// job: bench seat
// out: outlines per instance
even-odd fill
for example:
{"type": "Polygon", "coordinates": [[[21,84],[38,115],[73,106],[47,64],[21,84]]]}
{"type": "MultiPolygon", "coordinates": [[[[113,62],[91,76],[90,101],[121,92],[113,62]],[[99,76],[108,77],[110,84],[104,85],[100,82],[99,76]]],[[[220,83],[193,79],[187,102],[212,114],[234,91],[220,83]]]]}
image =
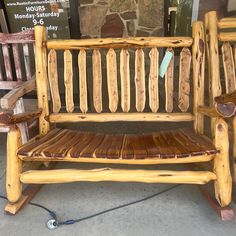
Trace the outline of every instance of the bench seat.
{"type": "Polygon", "coordinates": [[[96,133],[82,132],[65,129],[55,129],[50,131],[47,135],[39,137],[36,139],[22,146],[18,151],[19,156],[26,161],[39,158],[46,158],[52,160],[70,158],[92,158],[121,159],[125,160],[140,159],[170,159],[185,158],[216,154],[217,151],[212,142],[203,136],[199,136],[190,130],[180,129],[172,131],[168,131],[148,134],[108,134],[96,133]]]}

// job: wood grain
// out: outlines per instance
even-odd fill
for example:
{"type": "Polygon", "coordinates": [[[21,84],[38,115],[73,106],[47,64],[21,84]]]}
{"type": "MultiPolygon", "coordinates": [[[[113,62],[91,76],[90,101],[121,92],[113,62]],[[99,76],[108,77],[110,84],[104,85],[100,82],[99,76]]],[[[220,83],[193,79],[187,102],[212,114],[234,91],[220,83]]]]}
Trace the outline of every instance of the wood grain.
{"type": "Polygon", "coordinates": [[[129,170],[115,169],[106,168],[102,169],[86,170],[66,169],[46,171],[30,171],[22,173],[20,178],[23,183],[34,184],[64,183],[74,182],[79,181],[98,182],[103,181],[128,182],[158,183],[175,183],[198,184],[205,184],[210,181],[216,179],[215,174],[211,172],[197,171],[192,172],[190,171],[167,171],[161,170],[157,171],[147,170],[129,170]]]}
{"type": "Polygon", "coordinates": [[[22,75],[22,71],[21,62],[19,51],[19,45],[17,44],[12,44],[13,54],[14,59],[14,63],[15,67],[16,75],[17,80],[21,80],[23,79],[22,75]]]}
{"type": "Polygon", "coordinates": [[[86,67],[87,69],[86,62],[86,51],[82,49],[83,50],[80,50],[78,57],[79,77],[79,84],[80,102],[80,109],[82,113],[86,113],[88,110],[87,93],[87,84],[86,67]]]}
{"type": "Polygon", "coordinates": [[[109,108],[111,112],[116,112],[118,105],[118,94],[117,75],[117,65],[116,54],[115,50],[111,48],[108,52],[106,57],[107,65],[107,84],[108,88],[109,104],[109,108]]]}
{"type": "Polygon", "coordinates": [[[144,53],[142,49],[137,49],[135,53],[135,86],[136,96],[135,94],[136,109],[138,112],[142,112],[143,111],[145,107],[146,97],[145,74],[144,53]]]}
{"type": "Polygon", "coordinates": [[[6,180],[6,189],[8,201],[14,203],[18,201],[20,199],[22,191],[22,185],[20,181],[20,176],[22,169],[22,162],[17,156],[17,151],[20,145],[21,145],[21,141],[19,129],[15,126],[11,126],[9,134],[8,132],[7,141],[7,164],[6,169],[7,167],[6,180]]]}
{"type": "Polygon", "coordinates": [[[132,135],[128,134],[122,135],[115,135],[95,133],[81,132],[63,129],[57,129],[51,131],[46,135],[32,143],[26,144],[21,147],[18,154],[22,156],[40,158],[49,157],[56,158],[100,158],[125,159],[137,159],[158,158],[162,159],[171,158],[187,158],[193,156],[210,155],[215,154],[218,152],[210,141],[201,136],[195,134],[189,130],[168,131],[159,133],[132,135]],[[150,150],[152,150],[152,154],[150,154],[150,150]],[[148,147],[146,144],[149,142],[148,147]]]}
{"type": "Polygon", "coordinates": [[[223,43],[222,48],[222,56],[224,68],[225,81],[226,85],[226,93],[230,93],[236,90],[236,85],[235,68],[233,53],[233,50],[230,44],[228,43],[223,43]]]}
{"type": "Polygon", "coordinates": [[[3,44],[2,47],[3,55],[4,59],[4,63],[6,75],[7,81],[11,81],[13,80],[12,69],[10,59],[9,49],[8,46],[9,48],[8,44],[3,44]]]}
{"type": "Polygon", "coordinates": [[[232,178],[230,172],[229,151],[229,146],[228,127],[227,123],[221,118],[220,118],[216,120],[215,141],[215,145],[220,151],[220,152],[216,157],[214,160],[214,170],[216,174],[217,178],[217,181],[215,181],[215,194],[216,198],[221,206],[223,207],[229,205],[231,201],[232,189],[232,178]]]}
{"type": "Polygon", "coordinates": [[[23,46],[23,54],[25,67],[26,75],[26,79],[28,80],[32,78],[31,65],[30,60],[29,45],[26,43],[24,43],[23,46]]]}
{"type": "MultiPolygon", "coordinates": [[[[204,118],[203,114],[199,113],[198,108],[200,106],[204,106],[205,98],[204,100],[204,96],[205,88],[204,90],[205,80],[205,53],[207,53],[208,57],[209,59],[209,55],[208,56],[209,51],[208,43],[204,42],[205,38],[204,31],[204,27],[202,22],[194,22],[192,32],[193,36],[195,39],[194,43],[192,47],[193,72],[193,112],[195,116],[194,123],[194,130],[199,134],[203,134],[204,132],[204,118]],[[205,45],[206,45],[206,51],[204,45],[205,45]]],[[[210,64],[208,58],[208,68],[209,76],[210,78],[211,76],[211,69],[209,68],[210,64]]],[[[211,87],[209,84],[209,94],[211,98],[211,87]]],[[[206,33],[206,39],[208,35],[206,33]]],[[[212,100],[210,103],[212,104],[212,100]]]]}
{"type": "Polygon", "coordinates": [[[130,108],[130,58],[129,51],[126,49],[122,49],[120,53],[120,69],[121,87],[121,105],[123,112],[129,112],[130,108]]]}
{"type": "Polygon", "coordinates": [[[92,49],[105,48],[127,48],[134,47],[132,48],[153,47],[188,47],[192,45],[193,39],[190,37],[134,37],[130,38],[125,38],[127,39],[119,38],[105,38],[91,39],[69,40],[51,40],[46,43],[48,49],[64,50],[92,48],[92,49]]]}
{"type": "Polygon", "coordinates": [[[102,103],[102,78],[101,59],[101,55],[99,51],[100,50],[94,50],[93,53],[92,57],[93,71],[93,99],[94,107],[97,113],[101,113],[103,108],[102,103]]]}
{"type": "Polygon", "coordinates": [[[167,71],[165,75],[165,88],[166,102],[165,106],[166,112],[170,112],[169,113],[173,111],[173,93],[174,87],[173,89],[174,73],[174,52],[172,48],[168,48],[167,51],[171,52],[173,55],[170,63],[168,67],[167,71]]]}
{"type": "Polygon", "coordinates": [[[69,113],[73,112],[74,108],[73,93],[73,70],[72,59],[72,55],[70,51],[69,50],[65,50],[64,55],[64,75],[65,91],[66,109],[69,113]]]}
{"type": "Polygon", "coordinates": [[[150,64],[149,83],[149,105],[152,112],[157,112],[159,107],[159,92],[158,87],[159,69],[159,53],[157,49],[158,48],[152,48],[149,54],[150,60],[150,64]]]}
{"type": "Polygon", "coordinates": [[[35,54],[36,62],[36,80],[37,88],[38,104],[38,108],[43,110],[39,120],[39,124],[40,134],[46,134],[49,130],[49,123],[45,120],[45,116],[49,115],[48,94],[47,70],[47,63],[46,48],[44,47],[44,43],[46,40],[46,31],[44,27],[40,26],[36,26],[35,29],[35,38],[36,56],[35,54]]]}
{"type": "Polygon", "coordinates": [[[190,50],[187,48],[183,48],[180,54],[179,76],[179,91],[178,106],[182,112],[187,112],[187,111],[189,107],[189,103],[190,87],[190,74],[191,62],[191,58],[192,58],[190,50]]]}
{"type": "Polygon", "coordinates": [[[52,96],[53,110],[54,113],[58,113],[60,111],[61,107],[61,100],[59,92],[58,78],[57,63],[57,54],[55,50],[50,50],[49,54],[48,55],[48,75],[50,87],[51,95],[52,96]]]}
{"type": "Polygon", "coordinates": [[[139,121],[152,122],[156,121],[171,122],[192,121],[193,121],[194,116],[190,113],[169,113],[171,114],[165,113],[143,113],[145,112],[140,113],[134,112],[136,113],[118,113],[112,114],[114,113],[90,114],[77,113],[69,114],[66,113],[52,114],[46,118],[46,119],[52,123],[75,122],[105,122],[126,121],[139,121]]]}

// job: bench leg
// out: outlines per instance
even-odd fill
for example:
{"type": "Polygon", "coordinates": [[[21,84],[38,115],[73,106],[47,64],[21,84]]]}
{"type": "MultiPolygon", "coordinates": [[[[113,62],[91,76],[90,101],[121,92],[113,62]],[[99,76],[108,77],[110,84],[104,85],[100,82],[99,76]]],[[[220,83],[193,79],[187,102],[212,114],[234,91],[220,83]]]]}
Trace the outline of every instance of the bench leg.
{"type": "Polygon", "coordinates": [[[235,204],[236,202],[236,117],[234,117],[233,124],[233,200],[235,204]]]}
{"type": "Polygon", "coordinates": [[[8,203],[5,208],[5,213],[12,215],[14,215],[18,213],[25,205],[30,202],[39,191],[41,189],[42,185],[29,185],[23,192],[23,193],[20,199],[15,203],[8,203]]]}
{"type": "Polygon", "coordinates": [[[22,185],[20,181],[20,175],[22,171],[22,162],[17,156],[17,150],[18,148],[21,144],[21,139],[20,132],[17,126],[12,126],[8,134],[7,139],[7,157],[6,178],[6,187],[7,197],[9,202],[13,203],[17,202],[20,198],[22,193],[22,185]]]}
{"type": "Polygon", "coordinates": [[[215,196],[220,205],[220,206],[224,207],[230,204],[232,195],[232,178],[230,173],[229,152],[229,146],[228,127],[227,123],[222,119],[221,118],[217,118],[216,122],[215,139],[215,145],[218,150],[221,152],[217,154],[214,160],[214,171],[216,175],[217,179],[215,182],[215,196]]]}

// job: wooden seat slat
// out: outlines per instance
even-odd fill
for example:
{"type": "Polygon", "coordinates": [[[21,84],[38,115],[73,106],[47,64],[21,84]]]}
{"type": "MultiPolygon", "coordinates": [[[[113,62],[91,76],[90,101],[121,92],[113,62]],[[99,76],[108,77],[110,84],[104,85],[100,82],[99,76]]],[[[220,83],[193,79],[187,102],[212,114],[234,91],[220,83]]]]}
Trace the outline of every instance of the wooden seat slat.
{"type": "Polygon", "coordinates": [[[132,147],[132,143],[130,142],[129,135],[124,135],[124,139],[121,153],[121,158],[124,159],[133,159],[134,151],[132,147]]]}
{"type": "MultiPolygon", "coordinates": [[[[66,130],[63,130],[59,132],[54,136],[53,136],[48,140],[46,141],[48,142],[44,142],[37,146],[35,148],[33,151],[32,155],[37,155],[44,156],[48,156],[46,155],[45,155],[44,151],[47,150],[48,150],[49,146],[50,148],[54,147],[52,146],[58,143],[58,141],[60,141],[63,136],[67,134],[66,130]]],[[[45,152],[47,153],[47,151],[45,152]]]]}
{"type": "Polygon", "coordinates": [[[210,141],[202,137],[195,134],[191,131],[179,130],[148,134],[138,134],[140,135],[128,134],[124,135],[120,134],[114,135],[108,134],[92,133],[82,132],[64,129],[56,129],[51,131],[46,135],[31,143],[22,146],[19,150],[18,154],[22,156],[29,157],[37,159],[37,157],[49,157],[53,160],[57,158],[91,158],[126,159],[137,159],[160,158],[164,159],[167,158],[186,158],[192,156],[198,155],[198,156],[217,153],[217,151],[210,141]]]}
{"type": "Polygon", "coordinates": [[[81,153],[91,141],[96,134],[88,133],[89,134],[84,133],[83,135],[83,133],[78,135],[78,140],[74,146],[72,146],[68,154],[70,155],[70,157],[74,158],[79,157],[81,153]]]}
{"type": "Polygon", "coordinates": [[[84,149],[85,150],[81,151],[80,156],[83,157],[90,157],[88,158],[96,157],[95,154],[96,149],[100,146],[105,137],[105,135],[103,134],[96,134],[90,142],[84,149]]]}
{"type": "Polygon", "coordinates": [[[71,131],[67,131],[63,136],[61,135],[59,136],[58,134],[56,141],[47,146],[45,146],[42,150],[40,155],[42,156],[49,157],[61,157],[65,156],[69,149],[74,145],[75,145],[75,141],[76,143],[78,139],[76,132],[71,131]]]}
{"type": "Polygon", "coordinates": [[[180,130],[180,132],[175,134],[176,138],[176,139],[182,146],[185,151],[185,153],[186,153],[190,152],[192,156],[193,155],[198,155],[196,154],[200,155],[202,153],[198,151],[201,147],[200,148],[197,144],[196,146],[196,143],[192,143],[192,140],[187,137],[186,137],[185,133],[180,130]]]}
{"type": "Polygon", "coordinates": [[[50,131],[47,135],[40,138],[40,139],[38,138],[33,142],[26,143],[28,144],[24,146],[24,150],[21,153],[23,154],[21,155],[32,156],[34,149],[36,148],[40,145],[47,142],[47,141],[56,136],[56,134],[60,132],[60,129],[54,129],[50,131]]]}
{"type": "Polygon", "coordinates": [[[108,147],[107,152],[107,158],[110,159],[116,159],[120,158],[121,151],[123,143],[124,137],[124,135],[113,135],[109,141],[110,143],[109,149],[108,147]]]}
{"type": "Polygon", "coordinates": [[[143,134],[143,141],[146,147],[147,153],[147,158],[149,158],[158,157],[156,156],[159,151],[159,147],[156,145],[154,140],[153,139],[153,135],[151,134],[143,134]]]}
{"type": "Polygon", "coordinates": [[[106,158],[107,156],[107,151],[110,147],[111,146],[111,142],[109,142],[113,139],[113,135],[106,135],[103,140],[100,146],[95,150],[94,155],[97,158],[106,158]]]}

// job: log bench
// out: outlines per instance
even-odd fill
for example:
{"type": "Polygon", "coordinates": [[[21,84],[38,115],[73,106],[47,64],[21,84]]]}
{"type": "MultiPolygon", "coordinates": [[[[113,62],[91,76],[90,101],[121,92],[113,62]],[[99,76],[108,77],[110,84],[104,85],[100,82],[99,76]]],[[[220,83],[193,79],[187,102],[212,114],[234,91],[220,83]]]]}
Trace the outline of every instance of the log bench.
{"type": "Polygon", "coordinates": [[[204,38],[203,24],[196,21],[193,25],[193,37],[159,37],[137,38],[88,39],[78,40],[47,40],[45,28],[41,26],[35,26],[36,54],[36,78],[38,102],[38,111],[31,113],[14,116],[0,116],[0,123],[10,127],[7,143],[7,174],[6,185],[8,201],[13,206],[18,204],[22,196],[22,184],[42,184],[63,183],[79,181],[88,181],[92,182],[105,181],[157,183],[205,184],[213,180],[215,184],[215,197],[221,206],[227,206],[231,201],[232,182],[229,165],[228,125],[214,107],[206,107],[204,103],[204,83],[205,61],[204,38]],[[193,126],[192,130],[180,129],[149,133],[129,134],[113,134],[79,131],[67,129],[55,128],[55,124],[91,122],[118,122],[152,122],[154,127],[159,122],[191,122],[193,126]],[[22,162],[37,162],[40,161],[50,162],[95,163],[101,164],[101,168],[88,170],[75,169],[34,170],[22,172],[22,162]],[[202,162],[206,164],[214,161],[214,168],[210,171],[189,171],[151,170],[145,169],[145,165],[167,164],[171,165],[202,162]],[[22,145],[16,124],[23,122],[34,117],[39,117],[39,135],[22,145]],[[165,74],[163,89],[159,87],[159,50],[165,50],[172,53],[172,57],[165,74]],[[62,106],[62,100],[59,87],[60,74],[58,70],[58,55],[62,51],[64,59],[65,110],[62,106]],[[215,119],[215,140],[213,141],[204,135],[204,115],[215,119]],[[75,108],[73,81],[79,79],[79,109],[75,108]],[[106,77],[102,72],[101,50],[106,50],[106,77]],[[76,60],[79,77],[74,76],[72,51],[78,52],[76,60]],[[159,94],[164,88],[165,94],[165,107],[163,112],[160,108],[159,94]],[[131,76],[130,69],[131,65],[130,50],[134,50],[134,64],[135,76],[131,76]],[[174,68],[175,62],[178,67],[178,87],[174,88],[174,68]],[[107,163],[127,165],[124,169],[106,168],[107,163]],[[173,92],[178,89],[178,103],[175,111],[173,104],[173,92]],[[87,53],[92,52],[92,69],[87,66],[87,53]],[[88,82],[92,83],[92,105],[88,101],[89,91],[88,82]],[[144,72],[146,68],[145,52],[149,53],[149,66],[148,73],[144,72]],[[48,97],[48,88],[50,88],[53,107],[49,110],[48,97]],[[135,97],[131,93],[131,83],[135,84],[135,97]],[[92,70],[91,82],[87,77],[88,70],[92,70]],[[179,57],[175,57],[175,50],[180,52],[179,57]],[[140,166],[134,169],[131,165],[140,166]],[[103,86],[105,79],[107,87],[103,86]]]}

